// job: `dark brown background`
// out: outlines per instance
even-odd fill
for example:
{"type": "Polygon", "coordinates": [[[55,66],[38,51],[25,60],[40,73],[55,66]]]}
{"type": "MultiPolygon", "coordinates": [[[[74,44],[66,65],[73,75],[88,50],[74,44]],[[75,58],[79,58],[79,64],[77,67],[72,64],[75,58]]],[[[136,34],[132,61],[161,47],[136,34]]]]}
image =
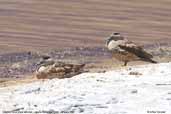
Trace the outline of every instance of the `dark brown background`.
{"type": "Polygon", "coordinates": [[[171,43],[171,0],[0,0],[0,53],[5,52],[29,50],[45,50],[53,48],[60,48],[78,46],[104,46],[104,42],[105,38],[109,36],[113,32],[121,32],[130,39],[136,42],[141,43],[149,43],[151,44],[159,42],[166,42],[171,43]]]}

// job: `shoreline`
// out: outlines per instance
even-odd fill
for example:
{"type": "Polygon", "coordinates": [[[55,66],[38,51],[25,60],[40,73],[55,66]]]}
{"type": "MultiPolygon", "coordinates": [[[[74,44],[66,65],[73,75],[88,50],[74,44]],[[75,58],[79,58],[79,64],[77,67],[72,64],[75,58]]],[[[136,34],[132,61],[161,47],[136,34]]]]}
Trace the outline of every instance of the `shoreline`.
{"type": "MultiPolygon", "coordinates": [[[[52,57],[52,59],[59,61],[68,62],[85,63],[86,65],[85,69],[89,72],[105,72],[105,71],[114,69],[118,68],[122,68],[121,65],[122,63],[113,59],[111,59],[112,57],[110,53],[106,48],[102,47],[96,47],[92,48],[84,47],[78,47],[76,48],[61,49],[59,50],[54,49],[50,51],[45,53],[25,52],[11,53],[5,54],[1,54],[0,57],[1,62],[0,63],[0,83],[2,83],[13,80],[18,80],[28,78],[34,75],[34,73],[39,66],[37,64],[40,60],[43,55],[48,55],[52,57]]],[[[146,46],[145,49],[151,53],[153,54],[155,61],[156,59],[159,63],[163,62],[167,62],[171,61],[171,50],[170,46],[161,45],[161,47],[157,49],[155,46],[146,46]]],[[[148,64],[149,63],[138,61],[134,61],[127,64],[130,66],[146,64],[148,64]]]]}

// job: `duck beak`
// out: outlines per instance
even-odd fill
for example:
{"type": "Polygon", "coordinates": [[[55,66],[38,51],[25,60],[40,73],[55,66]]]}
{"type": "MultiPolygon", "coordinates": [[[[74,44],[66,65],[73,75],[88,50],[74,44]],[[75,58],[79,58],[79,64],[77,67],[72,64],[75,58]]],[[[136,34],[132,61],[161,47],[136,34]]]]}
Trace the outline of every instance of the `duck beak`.
{"type": "Polygon", "coordinates": [[[106,41],[106,45],[107,47],[110,41],[110,38],[109,37],[106,41]]]}

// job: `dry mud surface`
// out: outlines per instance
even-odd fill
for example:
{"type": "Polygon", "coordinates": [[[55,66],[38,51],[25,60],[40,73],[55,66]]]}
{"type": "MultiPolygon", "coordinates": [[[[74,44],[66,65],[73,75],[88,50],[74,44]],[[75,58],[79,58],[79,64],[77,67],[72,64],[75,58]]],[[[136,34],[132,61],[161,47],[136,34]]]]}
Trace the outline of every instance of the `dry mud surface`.
{"type": "Polygon", "coordinates": [[[56,61],[73,62],[89,64],[90,63],[96,63],[101,61],[104,59],[110,58],[111,56],[111,54],[104,48],[97,47],[95,48],[70,48],[59,50],[52,50],[47,53],[43,53],[25,52],[11,53],[5,54],[1,54],[0,57],[0,77],[3,78],[8,78],[17,77],[19,78],[26,74],[31,74],[40,66],[39,63],[43,55],[47,54],[56,61]],[[97,58],[99,59],[96,59],[97,58]]]}
{"type": "MultiPolygon", "coordinates": [[[[15,0],[11,1],[7,0],[0,0],[0,73],[0,78],[7,80],[13,78],[19,78],[31,75],[39,66],[36,64],[40,61],[41,55],[47,53],[59,61],[68,61],[84,63],[88,64],[86,69],[96,72],[103,72],[104,70],[113,68],[121,64],[111,60],[111,54],[106,49],[104,45],[105,43],[105,39],[113,32],[120,32],[129,39],[141,44],[144,44],[147,50],[151,52],[155,57],[155,59],[161,62],[166,62],[170,60],[170,50],[167,50],[167,47],[170,47],[171,39],[171,18],[170,14],[171,8],[171,0],[131,0],[127,1],[123,0],[106,0],[108,1],[100,0],[49,0],[48,1],[42,0],[15,0]],[[160,50],[157,43],[161,43],[165,50],[160,50]]],[[[145,64],[140,62],[133,62],[129,65],[141,64],[145,64]]]]}
{"type": "MultiPolygon", "coordinates": [[[[38,67],[40,67],[39,63],[44,55],[48,55],[53,59],[56,61],[60,61],[68,63],[82,63],[86,64],[85,69],[85,71],[92,72],[105,72],[106,70],[110,70],[116,68],[120,68],[123,63],[112,59],[112,56],[110,52],[105,48],[100,47],[88,48],[79,47],[75,48],[69,48],[58,50],[52,50],[48,52],[44,53],[28,52],[21,52],[15,53],[1,54],[0,57],[0,81],[3,82],[10,79],[19,79],[24,78],[29,76],[33,76],[38,67]]],[[[144,48],[154,56],[154,60],[158,61],[159,62],[167,62],[171,60],[171,50],[170,46],[165,44],[161,44],[160,47],[152,45],[146,45],[144,48]]],[[[129,65],[146,64],[148,64],[146,62],[136,61],[134,62],[130,62],[129,65]]]]}

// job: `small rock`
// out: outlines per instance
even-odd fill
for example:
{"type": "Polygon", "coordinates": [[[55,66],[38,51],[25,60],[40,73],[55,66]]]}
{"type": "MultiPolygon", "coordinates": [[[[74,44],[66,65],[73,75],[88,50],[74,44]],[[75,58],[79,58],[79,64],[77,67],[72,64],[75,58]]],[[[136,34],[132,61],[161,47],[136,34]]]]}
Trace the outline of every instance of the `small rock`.
{"type": "Polygon", "coordinates": [[[130,72],[129,71],[129,75],[142,75],[142,73],[136,72],[132,72],[134,71],[130,72]]]}
{"type": "Polygon", "coordinates": [[[130,92],[134,94],[137,93],[139,92],[136,90],[133,90],[130,92]]]}
{"type": "Polygon", "coordinates": [[[84,111],[84,109],[83,108],[79,108],[79,113],[85,112],[84,111]]]}
{"type": "Polygon", "coordinates": [[[170,98],[165,99],[171,101],[171,98],[170,98]]]}
{"type": "Polygon", "coordinates": [[[100,70],[102,71],[98,71],[98,73],[105,73],[107,71],[105,70],[100,70]]]}
{"type": "Polygon", "coordinates": [[[37,105],[34,105],[34,107],[37,107],[37,105]]]}

